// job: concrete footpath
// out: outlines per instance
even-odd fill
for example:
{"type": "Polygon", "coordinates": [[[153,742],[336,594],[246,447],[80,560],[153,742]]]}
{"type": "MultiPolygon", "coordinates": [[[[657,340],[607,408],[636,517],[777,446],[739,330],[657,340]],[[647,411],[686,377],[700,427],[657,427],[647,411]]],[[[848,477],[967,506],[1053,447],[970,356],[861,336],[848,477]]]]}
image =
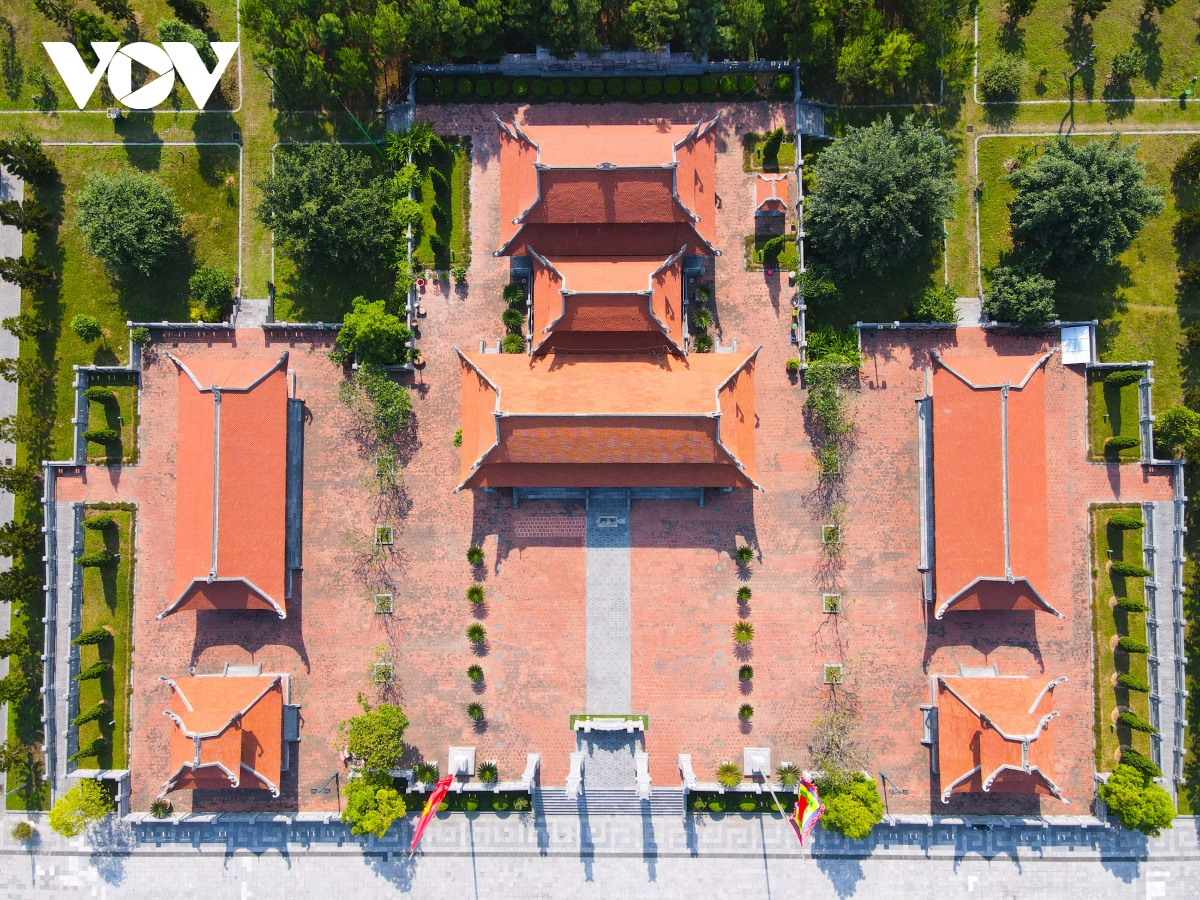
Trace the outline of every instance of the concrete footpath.
{"type": "Polygon", "coordinates": [[[110,898],[301,898],[414,896],[423,898],[752,897],[781,898],[1101,898],[1194,897],[1200,874],[1196,819],[1182,818],[1159,839],[1150,840],[1115,827],[1067,828],[1014,824],[1010,828],[878,826],[867,841],[849,842],[818,829],[808,847],[800,849],[788,823],[780,817],[728,815],[718,817],[479,815],[449,814],[434,821],[416,858],[406,855],[413,817],[395,826],[385,840],[351,838],[342,826],[300,821],[283,822],[274,816],[217,816],[185,836],[159,825],[160,834],[178,839],[155,841],[153,827],[108,822],[71,841],[56,837],[39,818],[39,841],[29,850],[8,836],[15,816],[8,816],[0,836],[0,894],[13,898],[82,895],[110,898]]]}

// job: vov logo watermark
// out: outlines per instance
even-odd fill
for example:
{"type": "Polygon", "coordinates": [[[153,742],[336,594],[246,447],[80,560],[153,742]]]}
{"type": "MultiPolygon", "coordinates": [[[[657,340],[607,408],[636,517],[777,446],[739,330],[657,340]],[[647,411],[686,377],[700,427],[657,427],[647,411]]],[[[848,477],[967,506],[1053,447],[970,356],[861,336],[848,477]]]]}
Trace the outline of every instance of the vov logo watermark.
{"type": "Polygon", "coordinates": [[[185,42],[165,42],[160,46],[145,42],[132,43],[122,47],[119,42],[90,42],[99,62],[91,72],[74,45],[68,42],[42,42],[79,109],[84,109],[106,71],[110,90],[119,102],[132,109],[146,110],[163,103],[172,91],[177,73],[199,109],[203,109],[238,47],[238,42],[212,42],[211,46],[217,58],[217,65],[210,73],[193,44],[185,42]],[[132,88],[132,62],[143,65],[158,77],[136,90],[132,88]]]}

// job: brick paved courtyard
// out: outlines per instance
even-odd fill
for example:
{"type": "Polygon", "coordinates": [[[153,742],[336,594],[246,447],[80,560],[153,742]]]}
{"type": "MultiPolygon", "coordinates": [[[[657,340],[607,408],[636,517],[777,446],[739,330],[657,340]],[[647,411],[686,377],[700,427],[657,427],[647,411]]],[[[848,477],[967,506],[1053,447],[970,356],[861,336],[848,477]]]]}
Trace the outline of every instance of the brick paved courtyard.
{"type": "MultiPolygon", "coordinates": [[[[635,500],[629,513],[631,710],[650,717],[645,742],[655,786],[678,786],[677,753],[689,752],[701,782],[748,746],[770,746],[773,762],[807,763],[814,719],[827,708],[821,664],[846,659],[846,687],[860,702],[865,765],[890,777],[890,812],[1038,812],[1039,804],[987,796],[943,805],[921,736],[920,704],[929,702],[929,674],[957,674],[957,666],[998,665],[1002,674],[1068,676],[1057,692],[1057,782],[1073,805],[1041,800],[1047,814],[1086,814],[1091,807],[1092,736],[1087,504],[1115,499],[1168,500],[1169,478],[1144,475],[1142,467],[1088,464],[1083,371],[1051,359],[1046,372],[1052,592],[1066,618],[1024,613],[972,613],[930,623],[921,596],[916,408],[930,351],[1028,353],[1044,346],[1040,337],[989,342],[977,329],[933,336],[889,331],[866,336],[856,452],[846,465],[843,558],[835,576],[848,610],[836,619],[821,612],[821,594],[831,589],[814,498],[819,479],[803,417],[804,390],[786,375],[791,289],[777,277],[743,270],[742,236],[753,229],[753,174],[742,172],[741,135],[785,123],[783,107],[747,103],[728,108],[718,127],[716,308],[717,334],[747,351],[762,344],[757,366],[757,473],[764,492],[708,493],[705,506],[677,500],[635,500]],[[737,657],[730,629],[745,614],[757,632],[748,658],[737,657]],[[742,572],[730,555],[742,542],[756,549],[756,559],[742,572]],[[736,716],[744,701],[755,706],[751,725],[736,716]],[[754,665],[752,683],[737,680],[742,661],[754,665]],[[754,594],[743,610],[734,595],[745,584],[754,594]]],[[[474,746],[479,761],[498,760],[501,780],[517,779],[529,752],[541,753],[543,789],[561,789],[576,742],[567,720],[587,704],[587,569],[583,503],[539,500],[513,509],[511,493],[451,492],[458,480],[459,364],[453,348],[472,349],[498,338],[509,260],[490,255],[498,243],[498,137],[489,106],[426,109],[440,130],[472,136],[472,262],[467,289],[428,285],[418,339],[426,363],[413,380],[414,425],[396,448],[404,464],[402,499],[386,504],[368,488],[374,459],[359,451],[337,389],[343,372],[327,360],[328,335],[297,331],[281,342],[250,330],[199,345],[165,341],[173,353],[274,358],[285,345],[305,406],[303,571],[283,622],[268,614],[209,611],[154,620],[168,602],[174,539],[175,369],[160,352],[150,354],[144,371],[139,464],[124,471],[89,468],[85,481],[61,479],[60,500],[125,498],[140,503],[134,632],[133,809],[145,809],[168,775],[167,691],[157,678],[253,662],[292,676],[292,701],[303,706],[299,765],[284,780],[279,799],[196,791],[191,808],[336,810],[335,795],[313,792],[343,767],[334,746],[338,722],[357,712],[356,694],[401,702],[410,719],[408,760],[446,760],[448,746],[474,746]],[[396,543],[384,569],[396,602],[393,616],[375,615],[371,599],[381,576],[364,574],[362,551],[377,523],[397,526],[396,543]],[[396,682],[381,693],[367,674],[380,653],[393,662],[396,682]],[[473,651],[464,633],[477,614],[489,633],[485,650],[473,651]],[[474,613],[463,593],[477,579],[488,591],[484,609],[474,613]],[[464,557],[471,543],[483,546],[487,562],[475,572],[464,557]],[[472,723],[465,708],[476,699],[486,707],[484,723],[472,723]],[[472,687],[465,670],[474,662],[484,667],[484,685],[472,687]]],[[[536,124],[646,121],[646,108],[609,103],[602,107],[546,106],[523,111],[536,124]]],[[[717,105],[692,104],[669,113],[677,123],[711,116],[717,105]]],[[[502,119],[521,118],[514,107],[496,107],[502,119]]]]}

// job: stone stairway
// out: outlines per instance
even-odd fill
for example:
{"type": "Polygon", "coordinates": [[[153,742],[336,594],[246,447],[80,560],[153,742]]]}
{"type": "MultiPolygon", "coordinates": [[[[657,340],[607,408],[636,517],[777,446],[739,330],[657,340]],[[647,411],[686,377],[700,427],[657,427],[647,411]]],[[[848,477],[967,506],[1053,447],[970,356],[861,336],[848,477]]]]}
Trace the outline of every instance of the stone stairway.
{"type": "Polygon", "coordinates": [[[535,804],[540,803],[545,815],[591,816],[596,815],[684,815],[684,793],[682,788],[653,788],[650,801],[639,800],[635,789],[587,789],[577,798],[568,798],[560,786],[544,788],[535,804]]]}

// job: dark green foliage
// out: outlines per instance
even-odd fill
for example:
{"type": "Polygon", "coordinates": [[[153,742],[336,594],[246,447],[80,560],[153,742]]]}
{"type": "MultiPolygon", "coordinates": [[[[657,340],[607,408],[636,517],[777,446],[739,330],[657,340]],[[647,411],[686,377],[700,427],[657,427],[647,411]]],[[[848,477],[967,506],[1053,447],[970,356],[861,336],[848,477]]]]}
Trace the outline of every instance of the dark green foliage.
{"type": "Polygon", "coordinates": [[[1162,189],[1145,184],[1146,165],[1136,158],[1136,145],[1122,145],[1118,134],[1107,139],[1076,143],[1064,137],[1045,142],[1041,154],[1006,177],[1017,193],[1009,206],[1014,244],[1032,260],[1057,267],[1087,271],[1107,264],[1129,247],[1148,217],[1158,214],[1163,208],[1162,189]]]}
{"type": "Polygon", "coordinates": [[[484,551],[480,546],[472,545],[468,550],[466,556],[468,562],[473,566],[482,566],[484,562],[484,551]]]}
{"type": "Polygon", "coordinates": [[[1157,733],[1157,729],[1153,726],[1132,712],[1121,712],[1118,717],[1118,722],[1130,728],[1131,730],[1144,733],[1157,733]]]}
{"type": "Polygon", "coordinates": [[[1148,611],[1149,607],[1144,603],[1135,599],[1125,597],[1117,598],[1117,607],[1126,612],[1141,613],[1148,611]]]}
{"type": "Polygon", "coordinates": [[[587,93],[593,97],[600,97],[604,92],[604,82],[598,78],[592,78],[587,81],[587,93]]]}
{"type": "Polygon", "coordinates": [[[829,358],[837,358],[856,368],[861,364],[861,356],[856,333],[852,330],[841,331],[830,326],[826,326],[808,334],[808,356],[810,363],[829,358]]]}
{"type": "Polygon", "coordinates": [[[76,681],[81,681],[98,679],[112,671],[112,663],[105,661],[98,661],[80,672],[75,678],[76,681]]]}
{"type": "Polygon", "coordinates": [[[783,127],[778,127],[769,133],[763,145],[762,152],[764,162],[773,162],[777,161],[779,152],[785,136],[783,127]]]}
{"type": "Polygon", "coordinates": [[[77,752],[68,757],[68,761],[75,762],[81,759],[97,756],[109,743],[102,737],[96,737],[86,745],[81,746],[77,752]]]}
{"type": "Polygon", "coordinates": [[[1117,513],[1108,518],[1108,526],[1122,530],[1136,530],[1144,528],[1145,524],[1140,518],[1123,513],[1117,513]]]}
{"type": "Polygon", "coordinates": [[[514,95],[519,99],[524,98],[529,92],[529,84],[527,80],[523,78],[519,78],[514,81],[512,88],[514,95]]]}
{"type": "Polygon", "coordinates": [[[680,79],[674,76],[668,76],[663,83],[665,93],[669,96],[675,96],[679,94],[682,86],[680,79]]]}
{"type": "Polygon", "coordinates": [[[700,333],[692,336],[692,349],[699,353],[706,353],[711,352],[713,346],[711,337],[706,333],[700,333]]]}
{"type": "Polygon", "coordinates": [[[784,94],[791,94],[793,90],[792,76],[784,74],[779,74],[773,79],[772,86],[777,93],[784,94]]]}
{"type": "Polygon", "coordinates": [[[993,321],[1029,327],[1036,327],[1056,319],[1054,299],[1055,282],[1029,268],[1001,266],[991,270],[990,275],[991,286],[984,296],[982,307],[984,313],[993,321]]]}
{"type": "Polygon", "coordinates": [[[710,75],[705,75],[700,80],[700,88],[701,92],[707,95],[711,95],[716,93],[718,89],[718,84],[717,79],[710,75]]]}
{"type": "Polygon", "coordinates": [[[41,489],[42,479],[40,469],[25,465],[18,466],[0,466],[0,489],[7,491],[15,495],[23,495],[29,497],[36,496],[41,489]]]}
{"type": "Polygon", "coordinates": [[[814,167],[818,186],[806,203],[806,227],[822,260],[846,272],[868,271],[881,274],[929,249],[936,234],[940,240],[943,220],[951,215],[955,191],[952,169],[953,152],[933,125],[917,125],[911,115],[897,127],[888,115],[883,121],[864,128],[849,127],[844,137],[821,154],[814,167]]]}
{"type": "Polygon", "coordinates": [[[481,78],[476,82],[475,89],[476,96],[482,99],[490,96],[492,92],[491,85],[487,80],[481,78]]]}
{"type": "Polygon", "coordinates": [[[16,703],[22,701],[29,693],[29,684],[24,674],[18,671],[13,671],[0,680],[0,703],[16,703]]]}
{"type": "Polygon", "coordinates": [[[1122,560],[1116,560],[1111,563],[1111,573],[1126,577],[1140,577],[1138,578],[1152,577],[1152,572],[1139,565],[1122,560]]]}
{"type": "Polygon", "coordinates": [[[979,88],[982,99],[987,102],[1015,101],[1019,99],[1021,86],[1024,76],[1024,64],[1022,60],[1007,53],[1000,53],[980,72],[979,88]]]}
{"type": "MultiPolygon", "coordinates": [[[[551,84],[542,79],[535,79],[530,86],[530,91],[533,96],[540,98],[545,97],[551,84]]],[[[557,93],[562,94],[561,90],[557,93]]]]}
{"type": "Polygon", "coordinates": [[[164,818],[171,813],[171,805],[169,801],[157,799],[151,803],[150,809],[150,813],[153,818],[160,819],[164,818]]]}
{"type": "Polygon", "coordinates": [[[210,70],[217,65],[218,59],[207,37],[201,29],[183,22],[172,20],[162,20],[157,23],[157,34],[159,43],[168,41],[189,43],[196,49],[201,59],[210,70]]]}
{"type": "Polygon", "coordinates": [[[438,779],[438,768],[436,762],[423,762],[416,764],[413,768],[413,775],[416,780],[425,784],[434,784],[438,779]]]}
{"type": "Polygon", "coordinates": [[[472,584],[466,590],[466,597],[469,602],[474,605],[479,605],[485,602],[485,591],[483,586],[479,584],[472,584]]]}
{"type": "Polygon", "coordinates": [[[501,348],[504,353],[515,354],[519,354],[525,352],[525,342],[523,337],[518,334],[509,334],[502,339],[501,348]]]}
{"type": "Polygon", "coordinates": [[[96,428],[84,431],[83,436],[86,441],[107,445],[117,441],[119,437],[118,433],[114,430],[109,428],[96,428]]]}
{"type": "Polygon", "coordinates": [[[1148,652],[1148,648],[1145,642],[1137,638],[1127,635],[1120,637],[1117,643],[1117,649],[1128,654],[1144,654],[1148,652]]]}
{"type": "MultiPolygon", "coordinates": [[[[578,97],[583,95],[587,90],[587,85],[582,78],[571,78],[567,84],[568,89],[571,94],[578,97]]],[[[553,82],[551,86],[553,93],[553,82]]]]}
{"type": "Polygon", "coordinates": [[[505,286],[503,290],[503,299],[507,304],[511,306],[519,304],[524,305],[526,298],[526,290],[524,285],[516,283],[510,283],[505,286]]]}
{"type": "Polygon", "coordinates": [[[733,93],[736,88],[736,81],[733,76],[728,74],[721,77],[719,81],[720,89],[721,93],[728,95],[733,93]]]}
{"type": "Polygon", "coordinates": [[[407,424],[411,408],[411,397],[408,390],[391,379],[379,365],[374,363],[364,363],[359,368],[344,398],[356,405],[367,418],[376,437],[382,444],[391,441],[407,424]]]}
{"type": "Polygon", "coordinates": [[[372,269],[390,264],[397,246],[389,214],[392,197],[389,180],[374,170],[372,160],[361,152],[352,152],[338,144],[319,143],[292,147],[276,154],[276,170],[259,184],[264,199],[255,212],[265,227],[274,231],[275,243],[293,253],[303,261],[372,269]]]}
{"type": "Polygon", "coordinates": [[[1036,0],[1006,0],[1004,7],[1004,12],[1010,23],[1015,23],[1020,19],[1029,15],[1034,9],[1036,0]]]}
{"type": "Polygon", "coordinates": [[[100,568],[111,564],[118,558],[112,553],[105,550],[94,550],[83,554],[77,558],[76,563],[80,566],[86,568],[100,568]]]}
{"type": "Polygon", "coordinates": [[[1175,807],[1167,791],[1147,778],[1144,771],[1134,766],[1122,764],[1116,767],[1105,783],[1099,787],[1097,795],[1118,818],[1124,827],[1131,830],[1136,829],[1151,837],[1158,837],[1162,828],[1169,828],[1175,816],[1175,807]]]}
{"type": "Polygon", "coordinates": [[[1151,760],[1132,748],[1122,748],[1120,755],[1120,764],[1129,766],[1138,770],[1147,781],[1157,778],[1162,776],[1160,768],[1151,760]]]}
{"type": "Polygon", "coordinates": [[[234,287],[233,278],[210,266],[206,266],[199,269],[189,280],[189,290],[192,298],[211,315],[217,318],[228,313],[233,303],[234,287]]]}
{"type": "Polygon", "coordinates": [[[121,170],[115,177],[93,172],[77,199],[77,222],[89,251],[100,259],[113,271],[133,269],[148,277],[182,241],[182,218],[173,191],[153,176],[130,168],[121,170]]]}
{"type": "Polygon", "coordinates": [[[1189,144],[1183,153],[1178,157],[1173,168],[1173,177],[1178,180],[1186,182],[1194,182],[1200,178],[1200,140],[1196,140],[1189,144]]]}
{"type": "Polygon", "coordinates": [[[1145,372],[1140,369],[1126,369],[1111,372],[1105,376],[1104,383],[1106,387],[1111,387],[1118,388],[1136,384],[1142,380],[1145,376],[1145,372]]]}
{"type": "MultiPolygon", "coordinates": [[[[23,125],[11,129],[7,137],[0,138],[0,162],[13,174],[28,182],[43,183],[52,179],[57,171],[53,162],[42,148],[41,141],[23,125]]],[[[65,21],[58,24],[65,25],[65,21]]]]}
{"type": "Polygon", "coordinates": [[[93,386],[86,389],[84,393],[86,398],[90,401],[98,402],[108,404],[116,401],[116,396],[110,388],[99,386],[93,386]]]}
{"type": "Polygon", "coordinates": [[[481,721],[485,715],[485,711],[483,705],[478,702],[473,702],[468,705],[467,710],[468,716],[474,721],[481,721]]]}
{"type": "Polygon", "coordinates": [[[743,721],[748,721],[753,717],[754,709],[752,705],[748,703],[744,703],[739,707],[738,714],[739,718],[743,721]]]}
{"type": "Polygon", "coordinates": [[[32,649],[27,634],[19,628],[16,628],[7,635],[0,639],[0,657],[7,657],[16,654],[23,654],[32,649]]]}
{"type": "Polygon", "coordinates": [[[167,4],[179,19],[201,29],[208,28],[209,10],[205,3],[200,0],[167,0],[167,4]]]}
{"type": "Polygon", "coordinates": [[[1176,406],[1167,409],[1158,415],[1154,424],[1154,435],[1156,442],[1177,456],[1200,444],[1200,414],[1184,406],[1176,406]]]}
{"type": "Polygon", "coordinates": [[[110,639],[112,636],[109,630],[102,626],[98,626],[82,632],[71,641],[72,645],[79,646],[97,645],[110,639]]]}
{"type": "Polygon", "coordinates": [[[346,802],[341,818],[344,823],[351,825],[351,835],[373,835],[379,838],[385,837],[392,823],[406,814],[407,810],[404,800],[394,786],[390,774],[385,771],[368,771],[355,778],[348,780],[345,788],[346,802]]]}
{"type": "Polygon", "coordinates": [[[1118,686],[1124,687],[1129,690],[1144,693],[1150,693],[1150,686],[1148,682],[1133,675],[1123,673],[1118,676],[1117,682],[1118,686]]]}
{"type": "Polygon", "coordinates": [[[911,317],[913,321],[931,323],[958,323],[958,313],[956,305],[956,292],[948,286],[939,288],[931,287],[924,289],[914,302],[911,317]]]}
{"type": "Polygon", "coordinates": [[[111,715],[112,710],[106,702],[101,701],[87,711],[80,714],[72,720],[72,724],[77,727],[94,721],[98,721],[106,716],[111,715]]]}
{"type": "Polygon", "coordinates": [[[485,762],[478,765],[477,774],[480,781],[485,784],[495,784],[498,780],[498,765],[494,762],[485,762]]]}
{"type": "Polygon", "coordinates": [[[1133,449],[1139,447],[1141,442],[1138,438],[1126,435],[1118,435],[1106,439],[1104,445],[1104,450],[1105,454],[1114,453],[1127,449],[1133,449]]]}
{"type": "Polygon", "coordinates": [[[11,521],[0,527],[0,555],[16,558],[39,549],[43,546],[43,539],[39,528],[30,522],[23,522],[11,521]]]}
{"type": "Polygon", "coordinates": [[[47,212],[31,200],[26,200],[23,204],[13,200],[0,202],[0,224],[13,226],[23,233],[29,233],[36,232],[45,227],[49,220],[47,212]]]}
{"type": "Polygon", "coordinates": [[[738,80],[738,90],[743,94],[749,94],[757,88],[757,83],[755,79],[752,75],[744,74],[738,80]]]}
{"type": "Polygon", "coordinates": [[[143,348],[149,346],[152,342],[152,335],[148,327],[139,326],[132,329],[130,335],[130,339],[133,344],[143,348]]]}
{"type": "Polygon", "coordinates": [[[70,320],[70,329],[85,343],[92,343],[100,339],[103,335],[103,331],[99,322],[95,317],[85,314],[77,314],[70,320]]]}
{"type": "Polygon", "coordinates": [[[472,94],[473,85],[469,79],[464,78],[457,80],[456,87],[456,91],[459,96],[468,96],[472,94]]]}
{"type": "Polygon", "coordinates": [[[398,317],[387,311],[385,301],[368,302],[364,297],[356,297],[353,302],[352,311],[345,315],[343,325],[337,336],[337,343],[355,356],[360,364],[369,363],[380,365],[391,365],[406,362],[408,355],[407,342],[412,339],[412,331],[398,317]]]}
{"type": "Polygon", "coordinates": [[[338,731],[339,739],[349,756],[361,762],[363,769],[368,772],[388,772],[403,755],[403,736],[409,722],[400,706],[382,703],[373,709],[359,697],[364,714],[340,722],[338,731]]]}
{"type": "Polygon", "coordinates": [[[699,80],[693,77],[688,77],[683,80],[682,86],[684,94],[691,96],[695,95],[699,89],[699,80]]]}
{"type": "Polygon", "coordinates": [[[866,838],[874,826],[882,820],[884,805],[879,795],[876,782],[860,772],[847,773],[825,773],[818,777],[816,784],[826,811],[821,820],[822,827],[848,838],[859,840],[866,838]]]}
{"type": "Polygon", "coordinates": [[[739,669],[739,680],[744,681],[749,681],[753,679],[754,671],[752,666],[748,665],[742,665],[739,669]]]}
{"type": "Polygon", "coordinates": [[[474,683],[482,682],[484,675],[482,668],[478,665],[470,665],[467,670],[467,675],[470,681],[474,683]]]}
{"type": "Polygon", "coordinates": [[[417,80],[416,91],[418,99],[428,99],[434,95],[435,87],[433,80],[427,77],[423,77],[417,80]]]}
{"type": "MultiPolygon", "coordinates": [[[[752,596],[752,589],[748,586],[743,585],[739,587],[736,593],[737,602],[744,604],[749,602],[752,596]]],[[[751,552],[750,559],[753,558],[751,552]]]]}
{"type": "Polygon", "coordinates": [[[14,283],[23,289],[30,290],[54,283],[59,276],[56,271],[23,255],[18,257],[0,257],[0,279],[14,283]]]}
{"type": "Polygon", "coordinates": [[[609,79],[606,83],[605,88],[606,93],[610,96],[620,96],[624,91],[624,82],[619,78],[614,77],[609,79]]]}
{"type": "Polygon", "coordinates": [[[643,85],[640,78],[634,77],[625,80],[625,93],[632,97],[638,97],[643,91],[643,85]]]}
{"type": "Polygon", "coordinates": [[[648,96],[656,96],[662,92],[663,86],[662,80],[656,77],[651,77],[646,80],[644,88],[645,92],[648,96]]]}
{"type": "Polygon", "coordinates": [[[473,622],[467,627],[466,634],[469,641],[474,644],[480,645],[486,643],[486,630],[482,624],[478,622],[473,622]]]}
{"type": "Polygon", "coordinates": [[[784,763],[778,767],[776,773],[782,787],[786,789],[793,789],[797,786],[801,773],[798,767],[792,763],[784,763]]]}
{"type": "Polygon", "coordinates": [[[1146,55],[1137,47],[1133,47],[1127,51],[1114,54],[1111,61],[1111,71],[1108,79],[1111,84],[1124,87],[1128,85],[1129,81],[1144,74],[1147,63],[1146,55]]]}
{"type": "Polygon", "coordinates": [[[111,513],[106,512],[85,518],[82,523],[84,528],[91,530],[100,531],[110,528],[115,524],[116,520],[111,513]]]}
{"type": "Polygon", "coordinates": [[[502,314],[502,322],[507,329],[512,332],[520,332],[526,321],[526,316],[520,309],[511,307],[505,310],[502,314]]]}

